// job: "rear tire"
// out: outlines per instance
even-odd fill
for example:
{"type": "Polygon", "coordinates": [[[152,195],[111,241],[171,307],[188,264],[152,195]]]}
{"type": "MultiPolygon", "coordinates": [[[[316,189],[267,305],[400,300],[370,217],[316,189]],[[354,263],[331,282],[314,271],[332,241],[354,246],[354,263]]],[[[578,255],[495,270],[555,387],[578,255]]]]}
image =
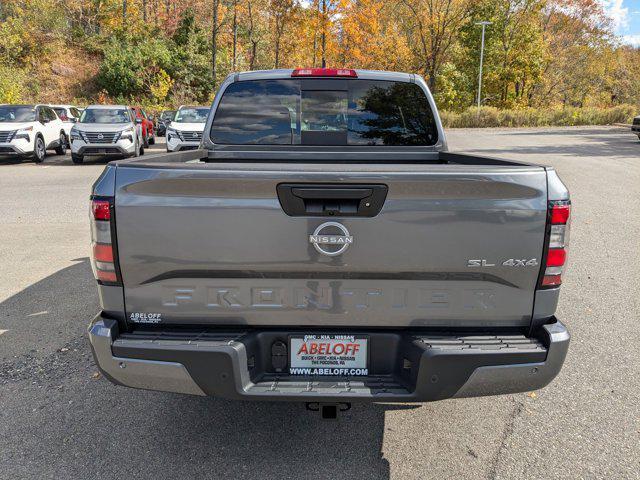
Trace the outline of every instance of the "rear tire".
{"type": "Polygon", "coordinates": [[[42,137],[39,135],[35,138],[33,158],[35,163],[42,163],[46,156],[46,146],[42,137]]]}
{"type": "Polygon", "coordinates": [[[149,145],[155,145],[155,136],[152,136],[149,140],[149,142],[148,140],[149,145]]]}
{"type": "Polygon", "coordinates": [[[71,156],[72,162],[75,164],[82,164],[83,162],[84,156],[82,155],[72,153],[71,156]]]}
{"type": "Polygon", "coordinates": [[[144,137],[143,148],[149,148],[149,137],[147,136],[144,137]]]}
{"type": "Polygon", "coordinates": [[[67,150],[67,141],[66,136],[64,133],[60,133],[59,144],[59,146],[55,149],[55,153],[58,155],[65,155],[67,150]]]}

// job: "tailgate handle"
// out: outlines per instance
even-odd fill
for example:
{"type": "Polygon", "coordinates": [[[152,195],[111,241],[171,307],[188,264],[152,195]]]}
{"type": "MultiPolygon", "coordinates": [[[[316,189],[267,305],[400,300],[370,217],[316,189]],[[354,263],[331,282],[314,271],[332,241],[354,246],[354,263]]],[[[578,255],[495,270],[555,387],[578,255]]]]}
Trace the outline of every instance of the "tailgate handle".
{"type": "Polygon", "coordinates": [[[353,216],[372,217],[379,213],[385,201],[388,189],[387,185],[379,184],[280,184],[276,187],[281,206],[286,214],[292,216],[353,216]]]}
{"type": "Polygon", "coordinates": [[[371,188],[292,188],[293,195],[303,199],[317,199],[322,200],[345,199],[355,199],[359,200],[371,196],[372,192],[371,188]]]}

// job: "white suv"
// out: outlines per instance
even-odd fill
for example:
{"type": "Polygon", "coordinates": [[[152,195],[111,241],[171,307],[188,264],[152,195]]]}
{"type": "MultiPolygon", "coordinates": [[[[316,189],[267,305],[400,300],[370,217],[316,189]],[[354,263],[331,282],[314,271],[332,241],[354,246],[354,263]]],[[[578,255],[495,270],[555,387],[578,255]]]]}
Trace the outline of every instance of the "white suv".
{"type": "Polygon", "coordinates": [[[210,107],[186,106],[181,106],[176,113],[174,119],[168,124],[166,129],[167,151],[172,152],[183,150],[197,149],[201,142],[206,120],[210,110],[210,107]]]}
{"type": "Polygon", "coordinates": [[[44,105],[0,105],[0,155],[15,155],[23,157],[32,157],[38,163],[44,161],[47,149],[54,149],[57,155],[65,155],[67,147],[66,136],[63,123],[51,107],[44,105]]]}
{"type": "Polygon", "coordinates": [[[79,119],[81,115],[81,111],[78,107],[70,105],[49,105],[56,113],[62,122],[63,122],[65,134],[67,135],[67,144],[70,144],[70,131],[73,126],[79,119]]]}
{"type": "Polygon", "coordinates": [[[77,164],[82,163],[85,156],[92,155],[104,156],[108,155],[125,156],[125,157],[142,155],[144,153],[141,121],[137,120],[131,107],[123,105],[91,105],[84,110],[79,120],[70,130],[72,157],[72,161],[77,164]]]}

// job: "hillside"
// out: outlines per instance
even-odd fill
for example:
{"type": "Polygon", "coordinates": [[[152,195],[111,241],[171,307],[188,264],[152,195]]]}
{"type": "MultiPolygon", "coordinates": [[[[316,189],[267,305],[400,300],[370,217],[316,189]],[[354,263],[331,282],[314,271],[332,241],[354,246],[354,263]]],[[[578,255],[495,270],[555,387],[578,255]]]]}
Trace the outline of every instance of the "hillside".
{"type": "Polygon", "coordinates": [[[140,103],[148,107],[210,101],[217,85],[230,71],[322,65],[407,71],[423,75],[452,124],[467,124],[464,112],[476,104],[480,37],[479,20],[489,20],[485,41],[482,101],[488,119],[499,124],[549,123],[551,116],[563,122],[605,121],[629,116],[640,103],[640,50],[619,44],[598,0],[404,0],[394,4],[381,0],[100,0],[4,0],[0,8],[0,55],[5,60],[0,67],[0,102],[74,102],[78,103],[120,101],[140,103]],[[556,115],[552,112],[570,109],[604,110],[603,114],[556,115]],[[491,108],[518,114],[493,115],[491,108]]]}

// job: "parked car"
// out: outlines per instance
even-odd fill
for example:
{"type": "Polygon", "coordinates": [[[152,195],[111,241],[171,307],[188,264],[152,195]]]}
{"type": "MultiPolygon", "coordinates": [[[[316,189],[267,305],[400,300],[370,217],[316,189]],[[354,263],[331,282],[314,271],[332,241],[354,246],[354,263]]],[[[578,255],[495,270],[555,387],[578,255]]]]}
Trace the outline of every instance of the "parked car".
{"type": "Polygon", "coordinates": [[[112,155],[130,157],[144,154],[142,121],[136,118],[134,109],[125,105],[91,105],[84,110],[79,120],[70,131],[72,158],[73,163],[79,164],[83,162],[85,156],[91,155],[108,156],[112,155]]]}
{"type": "Polygon", "coordinates": [[[155,144],[155,129],[153,120],[153,116],[148,116],[144,110],[140,107],[134,106],[133,109],[135,113],[136,118],[141,121],[141,124],[144,143],[143,141],[144,148],[148,148],[150,144],[151,145],[155,144]]]}
{"type": "Polygon", "coordinates": [[[47,149],[53,149],[58,155],[65,155],[67,148],[67,139],[63,123],[52,108],[46,105],[0,105],[0,155],[16,155],[22,157],[30,157],[37,163],[44,161],[47,149]]]}
{"type": "Polygon", "coordinates": [[[634,118],[633,121],[631,129],[632,131],[633,132],[637,134],[639,139],[640,139],[640,115],[634,118]]]}
{"type": "Polygon", "coordinates": [[[95,359],[105,377],[117,385],[245,400],[299,401],[331,418],[352,402],[419,402],[530,391],[546,386],[561,370],[569,345],[569,331],[555,316],[567,250],[570,210],[569,193],[552,167],[448,151],[445,134],[426,81],[414,74],[360,70],[306,69],[231,74],[221,85],[205,125],[201,149],[153,158],[110,162],[92,188],[93,267],[102,308],[88,330],[95,359]]]}
{"type": "Polygon", "coordinates": [[[70,144],[70,131],[73,126],[79,119],[81,115],[81,112],[79,108],[71,105],[49,105],[56,113],[60,119],[63,123],[68,145],[70,144]]]}
{"type": "Polygon", "coordinates": [[[156,127],[156,134],[159,136],[165,136],[167,127],[171,122],[175,116],[176,110],[165,110],[161,112],[161,113],[158,119],[156,127]]]}
{"type": "Polygon", "coordinates": [[[166,133],[167,142],[166,143],[168,152],[197,149],[200,144],[201,139],[207,117],[210,111],[210,107],[188,106],[181,106],[177,111],[173,121],[167,126],[166,133]]]}

